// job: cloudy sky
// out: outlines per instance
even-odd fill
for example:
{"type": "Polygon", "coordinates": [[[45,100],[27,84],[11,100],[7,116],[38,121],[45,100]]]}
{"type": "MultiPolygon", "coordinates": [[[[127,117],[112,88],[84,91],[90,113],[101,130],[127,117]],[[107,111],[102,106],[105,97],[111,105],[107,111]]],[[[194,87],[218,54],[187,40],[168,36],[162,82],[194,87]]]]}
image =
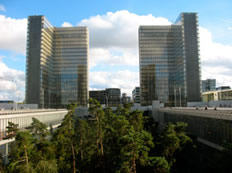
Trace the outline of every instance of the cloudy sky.
{"type": "Polygon", "coordinates": [[[196,0],[187,2],[183,0],[156,0],[137,1],[129,0],[120,0],[116,1],[110,0],[99,0],[94,2],[90,0],[80,1],[73,0],[67,1],[63,0],[51,1],[40,0],[35,2],[27,0],[15,1],[17,0],[0,0],[0,100],[5,99],[11,99],[19,101],[24,100],[25,84],[26,38],[27,26],[27,16],[32,15],[45,15],[48,20],[55,26],[88,26],[90,34],[90,72],[89,76],[90,80],[90,89],[103,89],[109,87],[119,87],[124,92],[130,95],[132,90],[135,86],[139,86],[138,27],[140,25],[168,25],[172,24],[181,12],[198,12],[199,16],[199,25],[200,45],[201,63],[202,79],[211,78],[217,78],[217,86],[224,85],[232,85],[232,0],[203,0],[196,0]]]}

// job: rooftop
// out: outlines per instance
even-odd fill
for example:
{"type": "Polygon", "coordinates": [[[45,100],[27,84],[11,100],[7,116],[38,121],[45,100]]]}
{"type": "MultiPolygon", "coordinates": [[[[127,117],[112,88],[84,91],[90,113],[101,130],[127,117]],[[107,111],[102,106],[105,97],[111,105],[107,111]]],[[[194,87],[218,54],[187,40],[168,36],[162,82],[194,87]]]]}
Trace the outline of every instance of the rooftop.
{"type": "Polygon", "coordinates": [[[217,108],[217,110],[214,110],[214,108],[207,108],[207,110],[205,110],[205,108],[188,107],[185,107],[181,108],[160,108],[159,111],[164,112],[165,112],[183,115],[195,116],[209,118],[225,120],[232,120],[232,108],[217,108]]]}

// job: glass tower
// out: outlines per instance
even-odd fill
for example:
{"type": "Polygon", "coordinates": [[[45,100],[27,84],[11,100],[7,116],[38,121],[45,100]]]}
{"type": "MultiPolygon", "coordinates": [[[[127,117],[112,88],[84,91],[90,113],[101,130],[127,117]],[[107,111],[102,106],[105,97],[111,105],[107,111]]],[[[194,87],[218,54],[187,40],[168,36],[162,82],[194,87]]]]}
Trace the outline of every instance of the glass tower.
{"type": "Polygon", "coordinates": [[[199,59],[197,30],[197,20],[196,13],[182,13],[176,23],[172,25],[162,26],[139,26],[139,51],[140,73],[140,81],[141,105],[151,105],[153,100],[158,100],[169,106],[181,106],[185,105],[187,101],[200,101],[200,78],[199,59]]]}
{"type": "Polygon", "coordinates": [[[74,102],[86,107],[88,99],[88,54],[89,44],[88,29],[85,27],[66,27],[60,28],[54,27],[48,22],[44,16],[30,16],[28,19],[27,53],[26,86],[26,103],[34,103],[39,105],[39,107],[64,107],[68,104],[74,102]]]}

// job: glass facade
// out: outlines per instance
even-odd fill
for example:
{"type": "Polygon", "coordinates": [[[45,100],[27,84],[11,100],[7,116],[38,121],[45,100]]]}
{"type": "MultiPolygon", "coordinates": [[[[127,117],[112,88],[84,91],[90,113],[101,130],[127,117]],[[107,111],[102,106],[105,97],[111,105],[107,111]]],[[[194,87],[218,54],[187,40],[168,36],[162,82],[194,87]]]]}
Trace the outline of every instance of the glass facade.
{"type": "Polygon", "coordinates": [[[120,105],[121,91],[119,88],[106,88],[105,90],[107,98],[107,105],[110,107],[116,107],[120,105]]]}
{"type": "Polygon", "coordinates": [[[139,26],[139,51],[140,73],[141,105],[151,105],[153,100],[158,100],[169,106],[181,106],[185,105],[187,101],[200,101],[200,77],[199,64],[198,43],[196,17],[196,13],[190,13],[190,16],[183,13],[174,25],[160,26],[139,26]]]}
{"type": "Polygon", "coordinates": [[[107,101],[107,96],[105,90],[92,90],[94,91],[89,91],[89,97],[93,99],[97,99],[95,100],[99,101],[100,105],[101,104],[107,105],[106,104],[108,100],[107,101]]]}
{"type": "Polygon", "coordinates": [[[181,87],[182,92],[182,96],[184,99],[185,95],[184,91],[185,89],[183,70],[183,56],[182,33],[181,26],[177,25],[172,25],[170,26],[140,26],[139,31],[139,45],[140,67],[140,76],[141,98],[141,105],[151,105],[153,100],[158,100],[166,104],[170,105],[174,104],[174,99],[177,95],[176,90],[181,87]]]}
{"type": "Polygon", "coordinates": [[[216,79],[205,79],[207,80],[202,80],[202,92],[212,91],[216,90],[216,79]]]}
{"type": "Polygon", "coordinates": [[[53,62],[54,68],[53,73],[55,80],[56,99],[57,105],[65,105],[69,103],[76,102],[79,104],[77,105],[85,106],[87,105],[88,97],[88,37],[88,31],[86,27],[66,27],[64,28],[55,28],[54,41],[54,64],[53,62]]]}
{"type": "Polygon", "coordinates": [[[185,70],[186,82],[187,102],[192,102],[201,101],[201,93],[200,95],[201,87],[201,81],[200,60],[199,46],[198,27],[198,17],[197,13],[181,13],[176,23],[179,23],[182,28],[183,36],[184,52],[185,70]]]}
{"type": "Polygon", "coordinates": [[[132,94],[133,102],[136,103],[140,103],[140,87],[135,87],[133,91],[132,90],[132,94]]]}
{"type": "Polygon", "coordinates": [[[74,102],[86,107],[88,99],[88,60],[89,38],[88,29],[85,27],[72,27],[60,28],[54,27],[48,22],[44,16],[29,16],[28,21],[27,60],[27,71],[26,94],[26,103],[34,103],[39,105],[39,107],[64,107],[68,104],[74,102]],[[36,86],[36,90],[33,91],[33,86],[36,86]],[[36,45],[36,51],[32,47],[36,45]]]}

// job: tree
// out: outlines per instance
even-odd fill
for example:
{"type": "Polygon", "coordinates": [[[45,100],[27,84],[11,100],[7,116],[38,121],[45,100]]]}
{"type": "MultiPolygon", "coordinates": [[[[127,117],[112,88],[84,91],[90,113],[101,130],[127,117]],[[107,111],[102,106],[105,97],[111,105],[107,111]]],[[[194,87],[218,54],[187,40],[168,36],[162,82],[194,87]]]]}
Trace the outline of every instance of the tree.
{"type": "Polygon", "coordinates": [[[4,173],[5,171],[5,167],[4,167],[2,154],[0,152],[0,173],[4,173]]]}
{"type": "Polygon", "coordinates": [[[102,157],[104,154],[103,140],[104,136],[104,120],[105,122],[104,116],[104,112],[100,104],[97,100],[93,99],[91,99],[89,100],[90,106],[89,110],[90,114],[94,115],[95,119],[96,119],[95,123],[96,131],[96,143],[98,152],[102,157]]]}
{"type": "Polygon", "coordinates": [[[30,126],[26,128],[29,129],[31,133],[35,138],[36,139],[40,140],[39,141],[43,140],[48,136],[49,132],[47,128],[47,125],[46,125],[38,120],[39,119],[33,118],[32,117],[32,122],[30,126]]]}
{"type": "Polygon", "coordinates": [[[49,139],[49,131],[47,125],[46,125],[35,118],[32,118],[32,122],[30,126],[28,128],[33,137],[33,142],[34,146],[32,154],[32,157],[34,165],[36,165],[40,162],[42,161],[42,163],[46,162],[50,162],[55,159],[55,149],[50,140],[49,139]]]}
{"type": "Polygon", "coordinates": [[[77,106],[77,103],[72,103],[67,105],[67,109],[71,111],[74,111],[77,106]]]}
{"type": "Polygon", "coordinates": [[[122,160],[123,160],[121,170],[124,172],[136,173],[136,162],[138,162],[142,165],[144,165],[148,164],[149,159],[149,155],[150,147],[153,147],[154,144],[153,143],[151,134],[143,130],[140,132],[135,131],[133,128],[130,128],[127,135],[123,136],[121,140],[122,144],[121,153],[123,157],[122,160]]]}
{"type": "Polygon", "coordinates": [[[166,126],[161,136],[161,140],[160,144],[162,149],[161,150],[162,155],[168,160],[170,166],[172,166],[174,162],[175,164],[175,159],[174,155],[177,151],[181,151],[182,149],[185,145],[186,144],[190,142],[190,143],[192,142],[191,138],[187,136],[185,132],[185,128],[187,127],[187,124],[182,122],[177,122],[176,124],[170,123],[166,126]]]}
{"type": "Polygon", "coordinates": [[[130,113],[128,117],[128,119],[130,123],[133,127],[135,131],[140,131],[144,129],[144,119],[143,115],[141,111],[134,111],[130,112],[130,113]]]}
{"type": "Polygon", "coordinates": [[[32,143],[33,139],[31,134],[27,131],[21,131],[17,133],[15,139],[15,143],[14,147],[13,147],[9,157],[10,158],[10,162],[9,167],[10,172],[24,172],[29,173],[34,172],[34,169],[32,167],[31,156],[33,148],[33,144],[32,143]]]}
{"type": "Polygon", "coordinates": [[[13,122],[8,122],[8,126],[6,127],[7,129],[7,135],[3,138],[6,139],[10,139],[14,138],[19,130],[18,128],[18,124],[14,124],[13,122]]]}
{"type": "Polygon", "coordinates": [[[164,157],[150,157],[150,162],[149,160],[148,168],[149,168],[153,171],[151,172],[158,173],[169,173],[170,171],[170,167],[167,161],[164,157]]]}
{"type": "Polygon", "coordinates": [[[105,114],[110,114],[105,117],[108,117],[106,122],[109,122],[104,126],[105,130],[105,136],[104,140],[105,152],[104,158],[105,157],[106,172],[113,172],[120,171],[120,168],[122,163],[122,159],[123,157],[121,153],[121,149],[123,145],[123,144],[121,141],[122,136],[125,136],[128,132],[128,130],[130,127],[129,121],[127,120],[125,116],[120,115],[116,115],[109,111],[109,112],[105,114]]]}
{"type": "Polygon", "coordinates": [[[73,111],[69,111],[69,112],[65,117],[61,125],[54,134],[53,141],[56,145],[56,150],[58,162],[59,171],[62,172],[70,172],[72,171],[74,173],[76,172],[76,156],[77,152],[76,147],[77,149],[76,143],[77,143],[75,139],[74,120],[73,115],[74,117],[73,111]]]}
{"type": "Polygon", "coordinates": [[[58,172],[57,167],[56,160],[52,160],[48,161],[41,160],[36,166],[35,171],[38,173],[56,173],[58,172]]]}

